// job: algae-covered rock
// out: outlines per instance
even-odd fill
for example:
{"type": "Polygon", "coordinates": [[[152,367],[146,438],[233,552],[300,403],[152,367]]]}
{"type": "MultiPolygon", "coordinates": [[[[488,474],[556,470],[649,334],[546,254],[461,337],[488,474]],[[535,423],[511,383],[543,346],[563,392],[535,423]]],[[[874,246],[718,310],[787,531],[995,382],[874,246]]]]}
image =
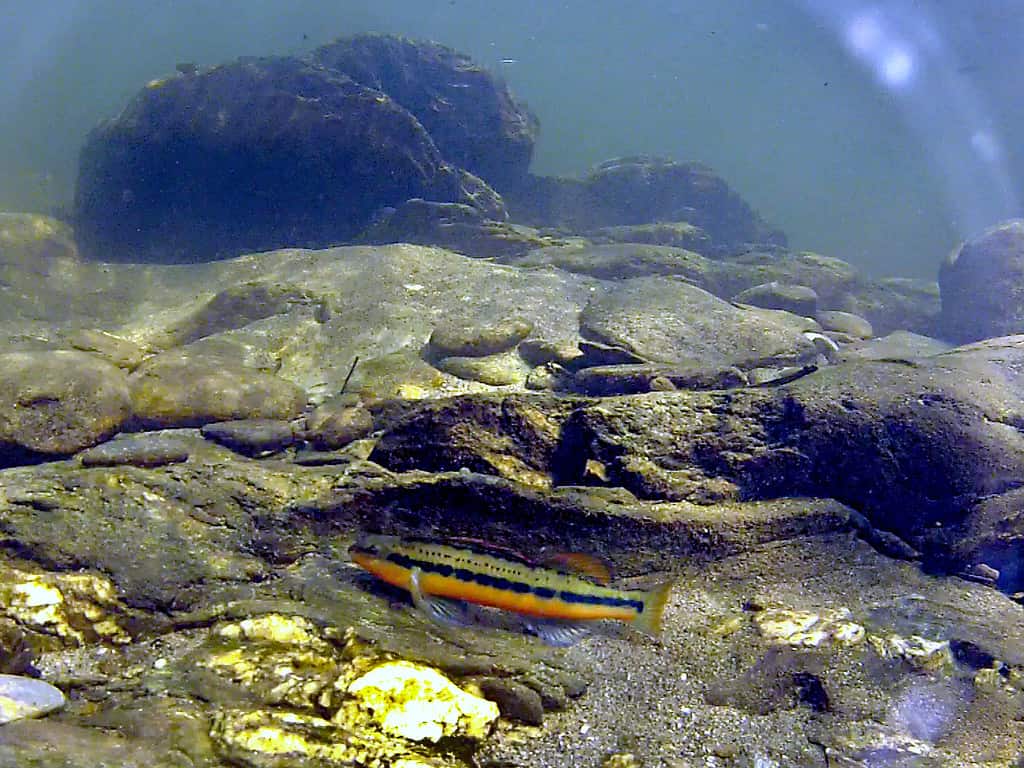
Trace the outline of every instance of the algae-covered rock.
{"type": "Polygon", "coordinates": [[[699,227],[684,221],[661,221],[651,223],[602,227],[587,234],[596,241],[606,239],[614,242],[631,243],[643,243],[682,248],[698,252],[706,251],[711,246],[711,238],[699,227]]]}
{"type": "Polygon", "coordinates": [[[196,660],[197,665],[244,689],[249,695],[268,705],[284,705],[304,711],[317,711],[320,694],[329,689],[340,674],[341,667],[335,652],[308,620],[299,617],[276,614],[264,615],[217,627],[214,646],[196,660]]]}
{"type": "Polygon", "coordinates": [[[402,242],[437,246],[476,258],[490,258],[513,257],[536,248],[563,243],[562,239],[549,236],[527,226],[485,216],[477,207],[459,203],[442,203],[414,198],[403,203],[392,213],[372,225],[359,236],[357,243],[382,244],[402,242]]]}
{"type": "Polygon", "coordinates": [[[814,345],[803,336],[803,331],[814,327],[813,323],[783,312],[741,309],[683,281],[648,278],[637,278],[623,282],[590,302],[581,315],[581,332],[602,341],[624,347],[648,360],[667,363],[685,363],[719,367],[734,365],[742,369],[773,363],[801,361],[815,354],[814,345]]]}
{"type": "Polygon", "coordinates": [[[477,740],[485,738],[499,715],[497,704],[464,691],[434,669],[407,662],[398,661],[380,664],[346,686],[348,697],[335,719],[340,725],[366,715],[388,734],[414,741],[438,741],[443,738],[456,737],[477,740]]]}
{"type": "Polygon", "coordinates": [[[324,403],[307,415],[305,436],[318,448],[325,450],[334,450],[345,446],[370,434],[374,427],[374,420],[370,411],[358,404],[353,404],[342,395],[324,403]]]}
{"type": "Polygon", "coordinates": [[[1024,220],[1016,219],[991,227],[979,236],[962,244],[949,255],[942,265],[939,274],[941,301],[940,328],[942,337],[958,343],[962,343],[1024,332],[1024,303],[1021,296],[1020,287],[1024,274],[1024,220]]]}
{"type": "Polygon", "coordinates": [[[167,346],[185,345],[198,339],[231,329],[238,328],[271,316],[284,313],[296,306],[313,305],[317,300],[299,287],[258,281],[233,285],[220,291],[201,306],[164,332],[160,342],[167,346]]]}
{"type": "Polygon", "coordinates": [[[154,432],[120,435],[111,440],[79,453],[78,458],[84,466],[115,466],[120,465],[145,466],[158,466],[186,461],[190,454],[191,446],[189,441],[173,434],[154,432]]]}
{"type": "Polygon", "coordinates": [[[322,768],[350,768],[354,765],[386,765],[411,768],[444,768],[452,764],[416,751],[412,745],[370,734],[356,733],[317,716],[286,711],[260,710],[249,711],[233,709],[220,712],[214,719],[211,734],[218,753],[231,764],[254,768],[299,768],[312,765],[322,768]]]}
{"type": "Polygon", "coordinates": [[[803,316],[814,316],[817,310],[818,297],[814,289],[807,286],[783,283],[775,281],[757,285],[740,292],[731,298],[735,302],[749,304],[768,309],[779,309],[803,316]]]}
{"type": "Polygon", "coordinates": [[[301,388],[279,377],[211,357],[173,350],[151,358],[134,372],[129,379],[133,416],[141,424],[160,427],[193,426],[213,422],[241,419],[267,419],[286,420],[298,417],[306,405],[306,394],[301,388]]]}
{"type": "Polygon", "coordinates": [[[872,326],[866,319],[852,313],[834,310],[826,310],[817,313],[814,317],[824,330],[842,333],[857,339],[870,339],[874,334],[872,326]]]}
{"type": "Polygon", "coordinates": [[[125,338],[103,331],[92,329],[73,329],[65,338],[68,345],[75,349],[93,354],[125,370],[133,370],[142,362],[146,355],[146,350],[125,338]]]}
{"type": "Polygon", "coordinates": [[[455,356],[442,358],[436,364],[439,369],[461,379],[478,382],[492,386],[508,386],[525,382],[529,369],[520,356],[513,351],[486,357],[477,357],[455,356]]]}
{"type": "Polygon", "coordinates": [[[12,265],[17,265],[24,269],[33,270],[39,268],[39,262],[51,259],[78,259],[78,253],[73,234],[69,226],[53,218],[37,214],[0,212],[0,269],[12,265]]]}
{"type": "Polygon", "coordinates": [[[514,316],[499,321],[481,325],[449,321],[438,325],[432,332],[428,341],[428,349],[430,353],[439,357],[483,357],[497,354],[512,349],[532,332],[534,324],[523,318],[514,316]]]}
{"type": "Polygon", "coordinates": [[[128,383],[125,374],[114,366],[86,352],[62,351],[17,352],[0,355],[0,465],[4,464],[4,447],[50,454],[70,454],[106,439],[123,425],[130,412],[128,383]]]}
{"type": "Polygon", "coordinates": [[[299,439],[298,430],[291,422],[279,419],[240,419],[206,424],[200,430],[203,437],[214,441],[244,455],[256,457],[269,455],[283,450],[295,444],[299,439]]]}

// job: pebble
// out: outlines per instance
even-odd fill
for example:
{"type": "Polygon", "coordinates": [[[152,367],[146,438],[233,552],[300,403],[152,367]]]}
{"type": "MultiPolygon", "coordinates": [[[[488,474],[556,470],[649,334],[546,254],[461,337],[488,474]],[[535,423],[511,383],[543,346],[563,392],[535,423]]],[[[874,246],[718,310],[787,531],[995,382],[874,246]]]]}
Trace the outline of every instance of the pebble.
{"type": "Polygon", "coordinates": [[[0,674],[0,725],[22,719],[40,716],[62,708],[66,702],[64,694],[54,686],[34,678],[17,675],[0,674]]]}
{"type": "Polygon", "coordinates": [[[212,423],[203,426],[200,431],[203,437],[218,443],[232,450],[247,456],[265,456],[285,449],[296,443],[298,439],[296,431],[289,421],[266,419],[245,419],[212,423]]]}
{"type": "Polygon", "coordinates": [[[151,467],[187,461],[189,454],[189,446],[186,441],[172,436],[155,433],[140,433],[142,434],[122,435],[114,439],[83,451],[78,455],[82,465],[89,467],[129,465],[144,467],[151,467]]]}
{"type": "Polygon", "coordinates": [[[428,344],[437,357],[483,357],[496,354],[512,349],[533,331],[533,323],[522,318],[512,317],[493,324],[476,326],[471,324],[445,323],[435,328],[430,337],[428,344]]]}

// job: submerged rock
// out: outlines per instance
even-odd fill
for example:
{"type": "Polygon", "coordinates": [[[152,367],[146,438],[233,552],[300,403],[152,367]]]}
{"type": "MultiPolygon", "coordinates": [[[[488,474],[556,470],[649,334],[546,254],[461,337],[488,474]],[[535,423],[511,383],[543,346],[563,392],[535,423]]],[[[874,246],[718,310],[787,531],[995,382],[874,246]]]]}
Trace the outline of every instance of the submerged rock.
{"type": "Polygon", "coordinates": [[[132,409],[135,419],[142,425],[160,427],[180,427],[200,425],[211,422],[241,419],[267,419],[288,420],[300,416],[306,404],[306,393],[294,384],[273,375],[210,356],[175,350],[155,356],[139,367],[130,377],[132,409]]]}
{"type": "Polygon", "coordinates": [[[749,304],[768,309],[778,309],[806,317],[813,317],[817,311],[818,297],[814,289],[807,286],[782,283],[774,281],[754,286],[738,293],[731,299],[735,302],[749,304]]]}
{"type": "Polygon", "coordinates": [[[950,254],[940,267],[939,280],[941,299],[940,327],[944,338],[960,343],[1024,332],[1024,302],[1019,287],[1024,280],[1024,220],[1013,220],[990,228],[981,235],[964,243],[950,254]]]}
{"type": "Polygon", "coordinates": [[[784,312],[768,310],[741,309],[683,281],[648,278],[637,278],[623,282],[590,302],[581,315],[581,332],[604,342],[620,345],[650,361],[720,368],[734,366],[743,369],[767,364],[800,362],[815,356],[816,348],[802,333],[815,327],[813,322],[784,312]]]}
{"type": "Polygon", "coordinates": [[[428,341],[428,352],[438,357],[483,357],[498,354],[512,349],[533,331],[533,323],[521,317],[512,316],[502,320],[480,325],[463,322],[459,323],[450,321],[439,324],[432,332],[428,341]]]}
{"type": "Polygon", "coordinates": [[[564,226],[579,232],[608,232],[605,228],[671,222],[685,222],[698,228],[712,240],[709,250],[733,248],[742,243],[764,243],[785,244],[785,235],[766,224],[741,197],[708,167],[695,163],[681,163],[663,158],[636,156],[614,159],[602,163],[582,181],[532,177],[506,193],[515,216],[543,226],[564,226]]]}
{"type": "Polygon", "coordinates": [[[14,266],[33,271],[40,269],[43,262],[54,259],[78,259],[78,252],[72,230],[67,224],[50,217],[37,214],[23,213],[0,212],[0,268],[8,268],[14,266]]]}
{"type": "Polygon", "coordinates": [[[340,395],[324,403],[307,415],[305,437],[313,443],[318,449],[330,451],[345,447],[354,441],[365,437],[373,431],[374,421],[372,414],[356,400],[356,402],[344,395],[340,395]]]}
{"type": "Polygon", "coordinates": [[[0,674],[0,726],[16,720],[41,716],[64,707],[66,700],[64,695],[59,689],[38,679],[14,675],[0,674]]]}
{"type": "Polygon", "coordinates": [[[288,57],[243,59],[184,76],[155,81],[138,93],[121,114],[92,131],[82,151],[75,205],[77,234],[87,253],[106,260],[199,261],[285,246],[324,246],[354,237],[381,206],[393,206],[413,197],[472,204],[457,170],[447,163],[422,123],[384,92],[364,85],[341,73],[288,57]]]}
{"type": "Polygon", "coordinates": [[[16,352],[0,355],[0,466],[11,462],[4,458],[9,451],[14,459],[19,451],[46,454],[70,454],[106,439],[122,427],[130,413],[129,389],[126,375],[114,365],[84,352],[62,350],[58,351],[16,352]]]}
{"type": "Polygon", "coordinates": [[[188,441],[174,435],[154,433],[121,435],[112,440],[81,452],[78,457],[83,466],[105,466],[128,465],[144,467],[158,466],[186,461],[190,455],[191,447],[188,441]]]}
{"type": "Polygon", "coordinates": [[[414,741],[438,742],[442,738],[484,739],[499,716],[498,704],[467,692],[433,669],[408,662],[396,661],[376,666],[347,685],[345,691],[348,697],[335,720],[341,724],[365,714],[381,727],[385,733],[414,741]]]}
{"type": "Polygon", "coordinates": [[[299,432],[291,422],[283,420],[267,419],[242,419],[206,424],[201,429],[202,436],[244,455],[256,457],[264,456],[281,451],[296,444],[300,440],[299,432]]]}
{"type": "Polygon", "coordinates": [[[360,84],[387,94],[411,113],[425,127],[446,159],[480,176],[499,188],[522,178],[527,170],[539,129],[537,118],[513,96],[506,85],[486,69],[459,52],[435,42],[415,40],[393,35],[365,34],[341,39],[317,48],[312,54],[312,60],[320,65],[347,75],[360,84]]]}

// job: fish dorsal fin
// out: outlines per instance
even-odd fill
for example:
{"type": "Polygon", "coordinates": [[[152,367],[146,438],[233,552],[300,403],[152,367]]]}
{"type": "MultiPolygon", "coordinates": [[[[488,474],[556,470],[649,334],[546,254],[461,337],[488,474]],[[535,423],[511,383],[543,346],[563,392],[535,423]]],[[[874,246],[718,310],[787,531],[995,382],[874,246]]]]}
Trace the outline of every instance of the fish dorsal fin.
{"type": "Polygon", "coordinates": [[[584,576],[602,585],[607,585],[611,579],[611,569],[609,564],[599,557],[588,553],[572,552],[552,552],[542,557],[541,564],[560,571],[584,576]]]}

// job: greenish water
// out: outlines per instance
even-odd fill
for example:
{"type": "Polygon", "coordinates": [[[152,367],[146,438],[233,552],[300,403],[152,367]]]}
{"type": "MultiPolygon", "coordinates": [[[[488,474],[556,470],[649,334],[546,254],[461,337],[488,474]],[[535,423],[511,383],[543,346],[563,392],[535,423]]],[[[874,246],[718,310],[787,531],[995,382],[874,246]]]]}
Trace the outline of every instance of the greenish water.
{"type": "Polygon", "coordinates": [[[606,158],[644,152],[709,163],[773,224],[789,233],[791,245],[841,257],[872,274],[934,277],[939,262],[957,240],[1003,218],[1018,214],[1024,183],[1024,104],[1013,76],[1024,66],[1024,14],[1019,1],[961,0],[886,3],[882,14],[864,3],[821,0],[721,0],[715,3],[593,0],[494,2],[487,0],[379,0],[370,4],[340,0],[190,0],[131,3],[114,0],[53,0],[39,4],[14,4],[0,35],[0,183],[0,210],[46,210],[66,204],[72,197],[78,148],[89,127],[118,110],[145,81],[173,72],[176,62],[218,63],[240,55],[301,53],[332,38],[364,31],[390,32],[440,40],[501,73],[543,122],[533,168],[538,173],[576,175],[606,158]]]}

